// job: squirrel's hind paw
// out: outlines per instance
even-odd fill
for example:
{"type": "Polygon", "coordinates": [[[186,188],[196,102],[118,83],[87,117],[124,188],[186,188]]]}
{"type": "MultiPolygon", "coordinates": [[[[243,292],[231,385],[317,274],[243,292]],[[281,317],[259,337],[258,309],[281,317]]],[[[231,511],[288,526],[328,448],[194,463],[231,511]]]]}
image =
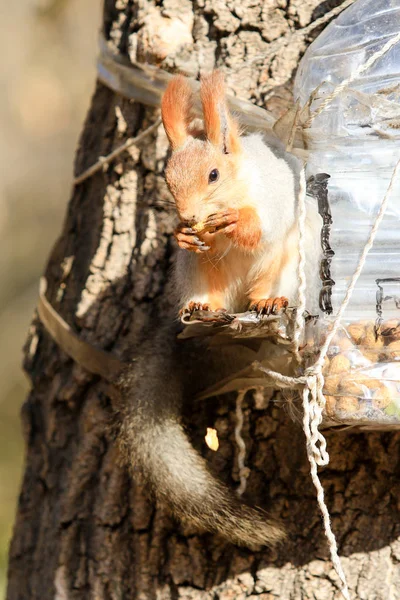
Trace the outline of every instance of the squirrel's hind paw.
{"type": "Polygon", "coordinates": [[[207,303],[203,303],[192,301],[179,311],[179,316],[190,315],[191,315],[196,311],[210,311],[211,309],[209,304],[207,303]]]}
{"type": "Polygon", "coordinates": [[[231,322],[233,319],[232,315],[229,315],[228,311],[224,308],[212,309],[208,303],[192,302],[187,303],[189,304],[179,311],[179,315],[181,320],[184,324],[188,324],[193,314],[198,313],[195,317],[196,322],[200,322],[209,323],[213,322],[218,323],[224,323],[231,322]]]}
{"type": "Polygon", "coordinates": [[[289,303],[287,297],[279,297],[275,298],[263,299],[256,301],[252,302],[250,306],[250,310],[256,312],[260,315],[275,315],[287,308],[289,303]]]}

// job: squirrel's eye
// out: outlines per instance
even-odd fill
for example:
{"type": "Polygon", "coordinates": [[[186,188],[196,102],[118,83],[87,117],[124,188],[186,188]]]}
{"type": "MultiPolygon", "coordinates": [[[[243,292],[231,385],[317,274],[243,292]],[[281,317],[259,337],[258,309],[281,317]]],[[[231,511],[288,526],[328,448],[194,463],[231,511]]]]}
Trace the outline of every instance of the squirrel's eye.
{"type": "Polygon", "coordinates": [[[209,183],[212,183],[217,181],[219,177],[219,173],[218,169],[214,169],[210,172],[209,177],[209,183]]]}

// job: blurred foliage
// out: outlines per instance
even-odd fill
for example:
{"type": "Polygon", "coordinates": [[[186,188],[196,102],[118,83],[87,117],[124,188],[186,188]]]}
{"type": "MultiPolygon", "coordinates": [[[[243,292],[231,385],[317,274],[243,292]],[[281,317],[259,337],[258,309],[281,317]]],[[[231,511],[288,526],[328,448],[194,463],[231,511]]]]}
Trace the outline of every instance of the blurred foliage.
{"type": "Polygon", "coordinates": [[[0,83],[3,92],[0,98],[0,157],[3,167],[0,182],[0,331],[0,376],[2,384],[0,391],[0,599],[4,599],[7,555],[22,470],[23,446],[19,417],[20,407],[30,386],[21,369],[21,350],[36,301],[38,280],[52,245],[59,231],[70,192],[74,151],[94,85],[97,38],[101,12],[101,0],[20,0],[3,5],[0,44],[1,60],[0,83]]]}

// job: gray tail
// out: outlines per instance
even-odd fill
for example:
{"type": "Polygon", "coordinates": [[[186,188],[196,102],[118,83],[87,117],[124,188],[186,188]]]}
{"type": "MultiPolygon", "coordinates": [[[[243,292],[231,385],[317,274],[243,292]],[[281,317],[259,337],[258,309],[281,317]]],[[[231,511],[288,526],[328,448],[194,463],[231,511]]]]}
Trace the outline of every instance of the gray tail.
{"type": "Polygon", "coordinates": [[[228,487],[211,475],[204,460],[191,445],[180,422],[180,399],[182,395],[179,373],[176,365],[166,368],[166,354],[153,351],[150,356],[144,356],[142,347],[139,358],[130,371],[125,374],[119,383],[122,393],[121,441],[124,454],[130,464],[140,468],[145,480],[158,500],[168,505],[173,514],[181,521],[195,525],[200,529],[218,533],[234,543],[252,548],[262,545],[271,545],[283,539],[284,533],[280,526],[269,519],[267,514],[260,509],[250,507],[240,501],[228,487]]]}

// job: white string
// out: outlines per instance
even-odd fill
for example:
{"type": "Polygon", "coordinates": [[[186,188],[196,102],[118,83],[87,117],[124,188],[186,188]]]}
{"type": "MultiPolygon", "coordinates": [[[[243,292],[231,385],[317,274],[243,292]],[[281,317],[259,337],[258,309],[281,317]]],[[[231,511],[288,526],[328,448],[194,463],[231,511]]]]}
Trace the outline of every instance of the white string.
{"type": "Polygon", "coordinates": [[[370,58],[351,74],[348,78],[344,80],[334,89],[330,95],[325,98],[319,106],[317,110],[312,113],[303,128],[308,128],[316,117],[319,116],[324,109],[346,88],[356,79],[367,70],[378,60],[386,54],[394,45],[400,41],[400,32],[394,36],[378,51],[373,54],[370,58]]]}
{"type": "MultiPolygon", "coordinates": [[[[327,465],[329,461],[329,455],[326,449],[326,440],[319,430],[326,402],[323,392],[324,380],[322,369],[329,347],[336,333],[343,315],[350,300],[358,279],[363,268],[368,254],[374,242],[376,235],[385,213],[390,195],[391,195],[400,165],[400,159],[394,169],[388,188],[384,197],[367,241],[365,245],[337,315],[321,349],[315,364],[306,371],[307,381],[303,391],[303,427],[307,442],[307,452],[312,480],[317,492],[317,499],[323,518],[325,534],[328,540],[332,563],[341,582],[341,593],[346,600],[350,600],[349,592],[346,579],[338,553],[336,539],[332,531],[330,516],[324,498],[324,491],[318,476],[318,465],[327,465]]],[[[349,78],[341,82],[310,117],[304,127],[309,127],[313,121],[342,91],[390,50],[400,39],[400,31],[396,36],[392,37],[380,50],[376,52],[363,64],[351,74],[349,78]]],[[[299,289],[303,286],[303,281],[300,275],[304,275],[304,270],[299,275],[299,289]]],[[[296,334],[299,330],[296,325],[296,334]]]]}
{"type": "Polygon", "coordinates": [[[317,464],[321,466],[326,466],[329,462],[329,455],[326,449],[326,440],[319,430],[326,401],[322,391],[324,383],[322,373],[316,371],[314,366],[307,370],[307,381],[303,391],[303,407],[304,411],[303,424],[308,423],[307,427],[303,426],[306,437],[307,443],[317,464]]]}
{"type": "Polygon", "coordinates": [[[318,358],[314,365],[307,372],[307,383],[303,391],[303,407],[304,411],[303,426],[307,442],[307,453],[310,464],[312,480],[317,491],[317,498],[323,518],[325,533],[328,540],[333,565],[342,583],[341,593],[346,600],[350,600],[349,591],[338,553],[336,540],[331,528],[330,516],[324,500],[324,492],[318,476],[317,465],[327,465],[329,461],[329,456],[326,449],[326,440],[319,430],[319,426],[322,421],[322,413],[325,406],[325,398],[323,394],[324,379],[322,373],[322,366],[331,343],[336,333],[345,310],[350,300],[358,279],[363,268],[368,254],[373,245],[376,235],[385,213],[387,206],[400,166],[400,159],[395,167],[389,184],[371,231],[349,285],[337,315],[322,347],[318,358]]]}
{"type": "Polygon", "coordinates": [[[252,364],[252,368],[262,371],[265,376],[275,385],[280,388],[290,388],[292,389],[298,386],[302,388],[307,384],[307,377],[293,377],[284,375],[276,371],[270,370],[265,367],[260,363],[255,360],[252,364]]]}
{"type": "MultiPolygon", "coordinates": [[[[351,600],[345,574],[343,570],[338,552],[336,539],[331,527],[330,515],[324,499],[324,491],[318,476],[318,465],[323,466],[329,464],[329,455],[326,448],[326,440],[319,430],[326,402],[323,392],[324,380],[322,369],[329,347],[336,333],[343,315],[347,307],[366,260],[368,254],[373,245],[376,235],[385,213],[389,199],[394,187],[395,182],[400,166],[400,159],[394,168],[391,179],[367,241],[361,254],[342,303],[314,365],[307,369],[305,379],[301,377],[291,378],[265,368],[261,365],[257,365],[259,369],[280,387],[285,387],[304,384],[303,395],[303,427],[307,443],[307,454],[310,465],[310,471],[312,480],[317,492],[317,499],[323,517],[324,529],[329,545],[332,563],[341,582],[341,592],[345,600],[351,600]]],[[[298,268],[299,286],[299,306],[295,324],[294,345],[296,353],[304,327],[303,317],[306,286],[304,245],[305,223],[305,180],[303,171],[300,178],[299,203],[299,264],[298,268]]],[[[312,116],[307,125],[309,126],[313,119],[346,87],[380,58],[396,43],[400,40],[400,33],[388,42],[350,77],[339,85],[312,116]]]]}
{"type": "Polygon", "coordinates": [[[242,436],[243,420],[243,416],[242,405],[247,389],[238,392],[236,403],[236,416],[235,439],[238,449],[237,461],[239,473],[240,484],[236,491],[239,496],[245,492],[247,485],[247,479],[249,475],[249,469],[245,466],[246,446],[242,436]]]}
{"type": "MultiPolygon", "coordinates": [[[[323,466],[329,464],[329,455],[326,448],[326,440],[319,430],[325,405],[325,398],[323,394],[324,379],[322,373],[322,366],[331,343],[336,333],[345,310],[350,300],[358,279],[363,268],[368,254],[373,245],[376,235],[385,213],[400,167],[400,159],[395,167],[388,187],[356,268],[354,272],[342,303],[330,330],[322,347],[317,362],[306,371],[306,377],[291,378],[265,368],[260,364],[254,365],[272,380],[279,387],[302,384],[304,385],[303,394],[303,426],[307,443],[307,452],[312,480],[317,492],[317,499],[323,518],[325,534],[328,540],[332,563],[342,584],[341,593],[346,600],[350,600],[349,592],[346,579],[338,553],[336,539],[332,530],[329,512],[324,499],[324,491],[318,476],[318,465],[323,466]]],[[[304,274],[304,264],[300,280],[302,285],[304,274]]]]}
{"type": "MultiPolygon", "coordinates": [[[[314,451],[314,447],[310,441],[313,436],[310,426],[314,419],[312,414],[310,414],[310,404],[308,400],[310,389],[314,390],[317,387],[316,378],[312,377],[312,379],[308,384],[303,391],[303,401],[304,415],[303,424],[307,442],[307,454],[310,465],[310,471],[312,480],[317,492],[317,499],[323,518],[325,534],[328,540],[332,563],[342,583],[341,592],[343,596],[346,600],[350,600],[350,596],[345,574],[342,567],[338,551],[336,539],[331,527],[330,515],[324,499],[324,491],[318,475],[317,460],[314,451]]],[[[319,462],[318,464],[328,464],[329,460],[329,456],[326,451],[326,443],[324,448],[320,448],[319,450],[325,462],[323,463],[319,462]]],[[[315,414],[315,421],[320,423],[320,414],[315,414]]]]}

